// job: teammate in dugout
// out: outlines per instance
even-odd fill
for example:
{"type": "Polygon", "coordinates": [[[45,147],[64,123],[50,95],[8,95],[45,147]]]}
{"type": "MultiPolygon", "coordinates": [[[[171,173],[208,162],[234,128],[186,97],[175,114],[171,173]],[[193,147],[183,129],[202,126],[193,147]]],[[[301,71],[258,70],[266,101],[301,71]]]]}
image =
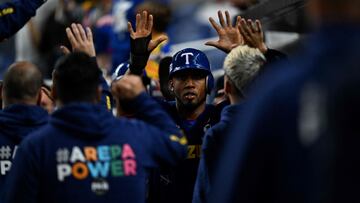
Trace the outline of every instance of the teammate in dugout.
{"type": "Polygon", "coordinates": [[[59,109],[53,113],[47,125],[24,140],[19,147],[13,166],[6,183],[7,187],[3,202],[129,202],[145,202],[145,180],[149,168],[157,167],[160,163],[173,165],[185,157],[186,141],[170,118],[162,109],[159,104],[147,95],[139,77],[135,76],[127,76],[116,82],[114,93],[126,108],[131,109],[136,113],[138,120],[117,119],[109,112],[98,104],[101,94],[101,88],[99,78],[100,72],[95,61],[85,53],[71,53],[59,60],[55,68],[53,83],[53,94],[59,109]]]}
{"type": "Polygon", "coordinates": [[[3,104],[4,109],[0,112],[0,193],[6,189],[4,181],[11,168],[12,162],[16,154],[18,144],[30,133],[38,129],[46,124],[48,119],[48,114],[44,109],[40,107],[41,95],[41,89],[42,79],[41,74],[36,66],[28,62],[18,62],[11,65],[8,69],[5,75],[2,88],[3,100],[3,104]]]}
{"type": "Polygon", "coordinates": [[[257,49],[251,48],[245,45],[246,46],[238,46],[229,53],[225,59],[224,66],[225,73],[224,82],[224,90],[230,101],[231,105],[225,107],[222,112],[220,122],[208,130],[205,135],[202,150],[202,155],[200,161],[198,173],[193,196],[193,203],[208,202],[208,198],[211,193],[211,187],[213,183],[214,175],[219,157],[223,148],[227,133],[230,128],[234,118],[236,115],[241,113],[244,103],[246,103],[247,91],[262,67],[265,63],[266,60],[264,55],[257,49]]]}
{"type": "Polygon", "coordinates": [[[209,19],[212,25],[219,35],[219,40],[207,42],[206,44],[217,48],[228,54],[225,60],[223,69],[225,73],[223,84],[225,93],[229,99],[231,104],[223,109],[220,122],[208,130],[206,133],[202,147],[202,156],[200,161],[196,184],[194,190],[193,203],[200,202],[208,202],[214,178],[214,173],[223,147],[227,132],[231,126],[231,122],[236,115],[241,113],[248,96],[248,91],[256,82],[256,77],[262,72],[270,66],[280,61],[285,61],[286,56],[280,52],[275,50],[269,49],[265,43],[264,38],[264,33],[260,21],[247,20],[237,17],[235,25],[232,24],[229,12],[225,11],[226,21],[222,12],[218,10],[218,16],[220,25],[215,22],[212,18],[209,19]]]}
{"type": "MultiPolygon", "coordinates": [[[[95,48],[93,40],[93,35],[91,30],[88,26],[85,31],[81,24],[72,23],[71,26],[66,28],[66,34],[71,45],[71,47],[72,51],[77,52],[84,52],[88,54],[88,55],[92,57],[92,60],[97,63],[96,54],[95,48]]],[[[99,75],[100,79],[101,89],[102,90],[100,104],[105,107],[108,111],[112,111],[112,97],[109,86],[106,81],[103,75],[99,75]]],[[[68,54],[72,52],[65,46],[63,45],[59,47],[64,54],[68,54]]]]}
{"type": "Polygon", "coordinates": [[[224,153],[222,154],[210,198],[210,203],[251,202],[301,203],[308,202],[359,202],[359,127],[358,120],[359,104],[359,97],[360,17],[360,1],[346,0],[311,0],[306,7],[311,20],[314,24],[315,32],[309,36],[304,48],[292,59],[290,64],[282,64],[275,69],[264,74],[259,80],[256,88],[252,90],[250,99],[244,107],[244,111],[234,119],[238,122],[227,136],[224,153]]]}
{"type": "MultiPolygon", "coordinates": [[[[202,139],[206,130],[218,122],[221,110],[212,105],[206,104],[206,95],[211,92],[213,81],[209,61],[204,53],[195,49],[189,48],[177,52],[173,57],[169,77],[169,88],[175,96],[175,102],[162,102],[163,107],[170,115],[180,129],[183,130],[188,141],[188,151],[187,158],[179,165],[175,168],[163,168],[159,171],[155,172],[150,179],[149,192],[149,202],[191,202],[197,171],[201,149],[202,139]]],[[[133,74],[141,75],[146,64],[150,53],[155,45],[167,38],[163,36],[153,40],[151,39],[152,15],[148,15],[146,11],[141,14],[137,14],[136,21],[136,31],[134,31],[130,23],[128,25],[131,38],[130,73],[133,74]]]]}

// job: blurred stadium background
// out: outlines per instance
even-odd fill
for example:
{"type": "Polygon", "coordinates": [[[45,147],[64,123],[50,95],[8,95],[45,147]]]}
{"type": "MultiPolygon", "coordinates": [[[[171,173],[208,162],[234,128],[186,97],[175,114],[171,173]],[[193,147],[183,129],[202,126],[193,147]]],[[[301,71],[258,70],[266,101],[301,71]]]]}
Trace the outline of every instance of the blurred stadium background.
{"type": "MultiPolygon", "coordinates": [[[[193,47],[204,51],[209,57],[214,73],[221,72],[223,62],[225,55],[220,51],[204,45],[205,41],[216,40],[216,34],[209,24],[208,19],[211,16],[217,19],[217,10],[229,10],[233,16],[239,14],[243,17],[253,19],[260,19],[266,31],[266,41],[270,48],[278,49],[290,55],[294,53],[301,45],[301,43],[310,29],[309,23],[305,16],[304,9],[306,5],[305,0],[260,0],[254,5],[246,9],[242,9],[233,5],[244,0],[163,0],[171,6],[173,14],[168,33],[173,45],[170,54],[186,47],[193,47]]],[[[4,70],[16,59],[15,48],[15,36],[0,44],[0,79],[2,77],[4,70]]],[[[132,2],[128,0],[112,0],[115,1],[132,2]]],[[[87,1],[78,0],[82,5],[87,1]]],[[[40,9],[37,15],[43,11],[40,9]]],[[[0,3],[6,1],[0,0],[0,3]]],[[[96,0],[87,0],[91,2],[96,0]]],[[[58,1],[56,0],[47,0],[50,1],[58,1]]]]}

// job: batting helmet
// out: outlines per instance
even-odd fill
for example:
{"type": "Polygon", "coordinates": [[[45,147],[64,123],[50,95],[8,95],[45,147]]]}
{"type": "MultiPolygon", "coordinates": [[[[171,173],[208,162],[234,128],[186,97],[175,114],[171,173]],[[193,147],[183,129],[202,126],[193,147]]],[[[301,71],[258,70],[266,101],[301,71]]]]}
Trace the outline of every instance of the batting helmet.
{"type": "Polygon", "coordinates": [[[171,78],[178,72],[186,70],[191,70],[202,71],[206,73],[207,75],[206,81],[206,85],[207,93],[209,93],[210,94],[212,89],[214,85],[214,79],[211,70],[209,61],[206,55],[201,51],[196,49],[190,48],[186,48],[176,53],[173,57],[170,66],[169,78],[171,78]]]}

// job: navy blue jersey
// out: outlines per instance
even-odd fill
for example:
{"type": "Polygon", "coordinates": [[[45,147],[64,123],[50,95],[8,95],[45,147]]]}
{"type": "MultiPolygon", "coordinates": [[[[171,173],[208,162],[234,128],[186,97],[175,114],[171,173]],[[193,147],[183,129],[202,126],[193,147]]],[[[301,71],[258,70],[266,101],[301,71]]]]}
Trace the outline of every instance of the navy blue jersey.
{"type": "Polygon", "coordinates": [[[161,168],[161,170],[155,172],[150,181],[150,202],[170,202],[174,203],[179,202],[184,203],[191,202],[200,158],[201,152],[201,147],[205,133],[208,129],[218,123],[220,118],[221,109],[218,108],[212,105],[207,105],[203,113],[194,121],[187,121],[179,117],[175,102],[170,102],[168,103],[163,103],[163,106],[170,115],[177,125],[186,135],[188,142],[187,158],[174,168],[161,168]]]}
{"type": "Polygon", "coordinates": [[[1,41],[6,38],[10,37],[26,24],[27,21],[36,14],[36,10],[46,1],[44,0],[13,0],[10,2],[4,3],[0,5],[0,41],[1,41]]]}
{"type": "Polygon", "coordinates": [[[229,105],[224,108],[221,113],[221,120],[207,131],[204,137],[202,147],[202,152],[199,165],[193,197],[193,203],[206,202],[210,194],[211,189],[211,185],[213,181],[214,172],[217,167],[218,159],[219,154],[223,148],[223,144],[227,133],[233,121],[233,118],[238,114],[241,109],[241,105],[229,105]]]}
{"type": "Polygon", "coordinates": [[[343,80],[345,75],[350,74],[349,69],[359,68],[359,50],[360,44],[359,35],[360,31],[359,26],[343,26],[335,25],[324,27],[308,41],[306,50],[289,64],[270,71],[263,75],[243,109],[242,114],[236,117],[236,124],[228,137],[224,153],[222,154],[210,202],[301,202],[357,202],[353,197],[357,196],[356,188],[359,188],[358,173],[354,169],[358,169],[358,163],[355,168],[351,165],[358,162],[358,155],[354,154],[355,147],[350,150],[354,155],[353,162],[338,162],[337,166],[345,171],[337,171],[330,165],[335,163],[334,149],[331,145],[342,145],[342,142],[331,142],[329,138],[330,133],[334,126],[330,126],[328,121],[326,96],[339,81],[343,80]],[[336,183],[333,179],[337,174],[342,181],[336,183]],[[339,199],[335,201],[331,196],[340,193],[339,199]]]}
{"type": "Polygon", "coordinates": [[[4,202],[135,202],[145,202],[146,180],[148,173],[148,169],[156,167],[160,164],[166,164],[173,165],[184,158],[186,153],[186,139],[156,101],[152,100],[147,94],[143,93],[128,104],[127,108],[135,109],[138,120],[124,118],[120,119],[114,117],[100,105],[77,103],[66,105],[53,113],[47,125],[24,140],[19,147],[12,169],[7,179],[7,188],[4,202]]]}
{"type": "Polygon", "coordinates": [[[10,170],[13,158],[14,158],[17,150],[17,145],[30,133],[41,127],[47,123],[48,115],[46,111],[40,107],[34,105],[32,106],[28,105],[14,104],[3,109],[0,113],[0,191],[3,191],[4,187],[4,182],[5,178],[10,170]]]}

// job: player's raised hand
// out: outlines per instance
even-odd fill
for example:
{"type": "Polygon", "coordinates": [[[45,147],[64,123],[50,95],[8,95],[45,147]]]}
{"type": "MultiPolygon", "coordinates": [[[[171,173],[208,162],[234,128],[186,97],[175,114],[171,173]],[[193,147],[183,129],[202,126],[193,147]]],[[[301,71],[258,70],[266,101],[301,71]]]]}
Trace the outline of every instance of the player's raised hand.
{"type": "Polygon", "coordinates": [[[218,41],[211,41],[204,43],[209,46],[213,46],[225,52],[225,53],[229,53],[232,49],[240,45],[244,45],[244,41],[238,28],[240,24],[241,18],[242,17],[238,16],[235,24],[233,27],[231,20],[230,15],[228,11],[225,11],[226,21],[225,20],[222,12],[218,10],[218,16],[220,24],[220,25],[216,23],[214,19],[210,17],[209,20],[212,26],[216,31],[218,33],[219,39],[218,41]]]}
{"type": "MultiPolygon", "coordinates": [[[[90,57],[95,57],[96,55],[95,49],[93,41],[93,36],[90,28],[88,26],[86,29],[86,33],[85,31],[81,24],[78,24],[72,23],[71,26],[66,28],[66,33],[72,47],[72,51],[75,52],[82,52],[87,53],[90,57]]],[[[70,51],[67,47],[63,46],[59,47],[65,55],[66,54],[70,53],[70,51]]]]}
{"type": "Polygon", "coordinates": [[[111,90],[112,94],[117,98],[115,99],[124,100],[129,100],[133,99],[139,95],[143,92],[145,92],[145,88],[140,77],[135,75],[125,75],[119,80],[114,81],[111,86],[111,90]]]}
{"type": "Polygon", "coordinates": [[[162,35],[155,39],[151,39],[151,35],[153,24],[153,18],[152,14],[148,15],[147,11],[143,11],[140,15],[139,12],[136,16],[136,19],[135,32],[130,22],[128,22],[128,30],[130,34],[130,37],[134,40],[141,38],[145,38],[150,37],[151,40],[149,42],[146,51],[150,52],[154,49],[162,42],[166,40],[167,40],[167,36],[163,35],[162,35]]]}
{"type": "Polygon", "coordinates": [[[261,23],[258,19],[254,22],[250,20],[241,19],[240,25],[238,27],[244,39],[246,44],[250,46],[250,47],[257,48],[263,53],[265,53],[268,49],[265,43],[264,38],[264,34],[261,23]]]}

